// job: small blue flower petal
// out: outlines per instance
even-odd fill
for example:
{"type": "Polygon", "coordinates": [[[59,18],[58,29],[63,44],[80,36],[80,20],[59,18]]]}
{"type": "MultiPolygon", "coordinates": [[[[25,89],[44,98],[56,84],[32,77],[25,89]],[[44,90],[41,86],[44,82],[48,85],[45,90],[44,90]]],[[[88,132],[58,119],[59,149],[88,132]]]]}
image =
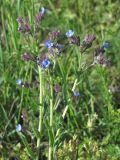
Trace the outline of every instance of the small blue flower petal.
{"type": "Polygon", "coordinates": [[[45,45],[46,48],[51,49],[49,48],[53,47],[53,43],[49,40],[47,41],[46,41],[44,45],[45,45]]]}
{"type": "Polygon", "coordinates": [[[48,59],[44,59],[41,63],[42,68],[48,68],[50,64],[50,61],[48,59]]]}
{"type": "Polygon", "coordinates": [[[46,10],[44,7],[41,7],[41,13],[44,14],[46,10]]]}
{"type": "Polygon", "coordinates": [[[110,47],[108,42],[104,42],[103,46],[101,47],[105,48],[109,48],[110,47]]]}
{"type": "Polygon", "coordinates": [[[20,79],[16,80],[16,84],[19,85],[23,84],[22,83],[22,81],[23,80],[20,79]]]}
{"type": "Polygon", "coordinates": [[[75,97],[79,97],[80,95],[81,94],[77,91],[74,91],[73,94],[75,97]]]}
{"type": "Polygon", "coordinates": [[[69,38],[73,36],[74,35],[74,31],[70,30],[69,29],[67,33],[66,31],[66,36],[69,38]]]}
{"type": "Polygon", "coordinates": [[[17,124],[19,125],[16,125],[16,131],[19,132],[23,129],[22,128],[21,124],[17,124]]]}

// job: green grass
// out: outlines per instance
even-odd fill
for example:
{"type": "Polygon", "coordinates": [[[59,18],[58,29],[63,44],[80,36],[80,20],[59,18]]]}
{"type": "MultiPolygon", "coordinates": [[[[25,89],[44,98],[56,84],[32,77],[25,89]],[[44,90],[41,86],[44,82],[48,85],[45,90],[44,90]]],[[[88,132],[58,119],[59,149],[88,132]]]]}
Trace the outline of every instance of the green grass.
{"type": "Polygon", "coordinates": [[[4,160],[15,159],[15,157],[21,160],[36,159],[49,159],[65,160],[120,160],[120,101],[119,103],[120,95],[120,74],[120,45],[120,4],[119,0],[62,0],[64,1],[48,0],[43,1],[35,0],[6,0],[1,1],[0,10],[0,33],[1,37],[0,50],[0,160],[4,160]],[[81,55],[78,47],[74,46],[70,46],[66,51],[66,53],[62,53],[61,55],[51,59],[52,63],[54,64],[50,70],[41,73],[33,62],[25,62],[21,60],[21,56],[25,51],[38,55],[42,55],[42,49],[38,46],[47,38],[48,32],[55,28],[57,28],[61,30],[63,34],[69,29],[73,29],[76,34],[80,36],[81,41],[83,40],[86,33],[94,33],[96,36],[96,42],[93,43],[93,47],[84,54],[81,55]],[[33,27],[34,20],[34,16],[43,5],[49,10],[39,28],[38,37],[24,36],[17,31],[18,25],[16,21],[17,17],[21,16],[25,17],[29,17],[30,23],[33,27]],[[108,40],[110,44],[110,48],[106,50],[106,55],[110,61],[110,66],[105,68],[97,65],[86,70],[85,69],[91,62],[92,64],[94,48],[99,45],[102,45],[105,40],[108,40]],[[20,87],[16,85],[16,79],[20,78],[33,84],[29,89],[20,87]],[[81,97],[75,100],[71,92],[73,87],[81,93],[81,97]],[[61,84],[61,93],[55,94],[53,88],[55,84],[61,84]],[[16,132],[15,127],[17,123],[23,123],[23,130],[19,133],[16,132]],[[38,129],[40,125],[41,115],[39,118],[39,109],[42,115],[42,130],[39,134],[38,129]],[[41,82],[42,78],[42,85],[34,86],[35,79],[41,82]],[[21,120],[21,112],[25,114],[25,119],[21,120]],[[110,86],[112,86],[112,91],[110,91],[110,86]]]}

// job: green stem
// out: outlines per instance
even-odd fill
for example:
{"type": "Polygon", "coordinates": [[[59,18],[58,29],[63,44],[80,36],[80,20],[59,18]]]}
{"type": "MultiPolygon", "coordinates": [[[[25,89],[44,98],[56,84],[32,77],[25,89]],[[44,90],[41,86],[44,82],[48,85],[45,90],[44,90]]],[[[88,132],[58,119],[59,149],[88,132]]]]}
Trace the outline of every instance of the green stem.
{"type": "MultiPolygon", "coordinates": [[[[52,78],[50,75],[50,126],[52,131],[53,123],[53,87],[52,82],[52,78]]],[[[52,160],[53,158],[53,146],[51,144],[51,140],[49,140],[49,160],[52,160]]]]}
{"type": "Polygon", "coordinates": [[[20,104],[18,116],[18,122],[19,122],[22,110],[23,97],[23,87],[22,90],[20,101],[20,104]]]}
{"type": "MultiPolygon", "coordinates": [[[[2,23],[2,27],[5,38],[5,42],[7,50],[9,51],[8,41],[5,28],[6,28],[5,25],[4,12],[4,10],[1,6],[1,15],[2,23]]],[[[4,8],[4,5],[3,6],[4,8]]]]}
{"type": "Polygon", "coordinates": [[[42,82],[42,71],[40,67],[38,67],[39,77],[39,82],[40,80],[39,87],[39,92],[40,90],[39,97],[39,103],[40,101],[39,110],[39,121],[38,130],[40,134],[38,138],[37,137],[37,142],[38,156],[38,160],[39,160],[40,152],[40,144],[41,140],[42,126],[43,112],[43,105],[42,107],[43,103],[43,96],[42,91],[43,93],[42,82]]]}
{"type": "Polygon", "coordinates": [[[52,128],[53,122],[53,91],[52,80],[50,76],[50,84],[51,82],[50,87],[50,91],[51,95],[50,100],[50,125],[52,128]]]}

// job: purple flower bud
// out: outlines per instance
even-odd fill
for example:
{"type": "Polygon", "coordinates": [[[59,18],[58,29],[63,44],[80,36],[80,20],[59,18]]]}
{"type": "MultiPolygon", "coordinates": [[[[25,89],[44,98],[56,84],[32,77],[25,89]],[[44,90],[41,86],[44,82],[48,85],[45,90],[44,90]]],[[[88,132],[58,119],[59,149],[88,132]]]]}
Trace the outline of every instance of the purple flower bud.
{"type": "Polygon", "coordinates": [[[59,93],[61,88],[60,85],[55,85],[54,88],[55,92],[58,93],[59,93]]]}
{"type": "Polygon", "coordinates": [[[37,23],[41,22],[44,16],[44,14],[40,12],[36,14],[35,19],[37,23]]]}
{"type": "Polygon", "coordinates": [[[99,47],[95,49],[94,56],[98,56],[100,54],[104,54],[105,51],[104,48],[101,48],[99,47]]]}
{"type": "Polygon", "coordinates": [[[75,44],[78,46],[80,45],[80,38],[78,37],[73,36],[69,38],[70,43],[75,44]]]}
{"type": "Polygon", "coordinates": [[[25,52],[23,55],[21,55],[22,60],[27,61],[31,60],[31,58],[30,54],[29,54],[25,52]]]}
{"type": "Polygon", "coordinates": [[[97,38],[92,34],[93,35],[86,35],[80,47],[81,47],[82,51],[84,51],[92,46],[93,41],[97,38]]]}
{"type": "Polygon", "coordinates": [[[25,23],[24,22],[24,21],[22,17],[19,17],[16,19],[19,24],[25,23]]]}
{"type": "Polygon", "coordinates": [[[46,48],[48,48],[49,49],[53,47],[53,44],[51,40],[47,40],[44,44],[46,48]]]}
{"type": "Polygon", "coordinates": [[[59,50],[62,49],[64,46],[65,45],[59,44],[58,43],[54,46],[59,50]]]}
{"type": "Polygon", "coordinates": [[[103,66],[104,67],[108,66],[108,61],[105,56],[101,53],[100,54],[94,57],[94,64],[99,64],[103,66]]]}
{"type": "Polygon", "coordinates": [[[30,25],[26,23],[24,26],[24,30],[26,31],[23,32],[30,32],[31,30],[31,29],[30,25]]]}
{"type": "Polygon", "coordinates": [[[28,25],[28,20],[24,20],[22,17],[18,17],[17,20],[19,26],[18,27],[18,31],[22,33],[30,32],[31,30],[31,28],[29,24],[28,25]]]}
{"type": "Polygon", "coordinates": [[[24,28],[23,26],[19,26],[18,29],[19,32],[23,32],[24,28]]]}
{"type": "Polygon", "coordinates": [[[29,54],[30,53],[25,52],[22,56],[21,54],[21,59],[25,61],[29,61],[30,60],[35,61],[36,59],[34,56],[29,54]]]}
{"type": "Polygon", "coordinates": [[[49,38],[51,39],[55,39],[59,37],[60,35],[60,31],[58,30],[56,30],[49,33],[49,38]]]}
{"type": "Polygon", "coordinates": [[[43,6],[40,11],[38,11],[40,12],[35,15],[35,19],[37,23],[41,22],[44,17],[45,13],[47,10],[47,8],[46,10],[43,6]]]}
{"type": "Polygon", "coordinates": [[[99,64],[103,66],[104,67],[108,66],[109,61],[107,60],[104,54],[105,51],[103,47],[99,48],[101,47],[99,47],[95,49],[94,56],[94,60],[93,64],[99,64]]]}
{"type": "Polygon", "coordinates": [[[23,129],[22,128],[21,124],[17,124],[19,125],[16,125],[16,131],[19,132],[23,129]]]}
{"type": "Polygon", "coordinates": [[[69,38],[73,36],[74,35],[74,31],[70,30],[67,30],[69,31],[64,34],[69,38]]]}
{"type": "Polygon", "coordinates": [[[23,24],[25,25],[21,25],[18,27],[18,31],[22,33],[30,32],[31,29],[29,25],[27,24],[23,24]]]}
{"type": "Polygon", "coordinates": [[[91,35],[86,35],[84,41],[88,44],[92,43],[96,38],[93,34],[91,35]]]}

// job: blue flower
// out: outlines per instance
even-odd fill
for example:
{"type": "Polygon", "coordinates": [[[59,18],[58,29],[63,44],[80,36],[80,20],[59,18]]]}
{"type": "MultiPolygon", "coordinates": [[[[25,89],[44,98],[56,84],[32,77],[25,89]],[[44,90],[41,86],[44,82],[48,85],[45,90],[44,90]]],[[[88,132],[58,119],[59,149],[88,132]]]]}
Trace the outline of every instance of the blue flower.
{"type": "Polygon", "coordinates": [[[101,47],[105,48],[109,48],[110,47],[108,42],[104,42],[103,46],[101,47]]]}
{"type": "Polygon", "coordinates": [[[48,13],[48,9],[47,9],[43,7],[41,7],[40,13],[45,14],[47,11],[48,13]]]}
{"type": "Polygon", "coordinates": [[[69,29],[67,33],[66,31],[66,36],[69,38],[73,36],[74,35],[74,31],[70,30],[69,29]]]}
{"type": "Polygon", "coordinates": [[[45,45],[46,48],[51,49],[49,48],[53,47],[53,43],[49,40],[47,40],[44,45],[45,45]]]}
{"type": "Polygon", "coordinates": [[[22,128],[21,124],[17,124],[19,125],[16,125],[16,131],[19,132],[23,129],[22,128]]]}
{"type": "Polygon", "coordinates": [[[80,95],[81,94],[77,91],[74,91],[73,94],[75,97],[79,97],[80,95]]]}
{"type": "Polygon", "coordinates": [[[21,79],[17,79],[16,82],[17,85],[21,85],[22,84],[22,80],[21,79]]]}
{"type": "Polygon", "coordinates": [[[44,7],[41,7],[41,13],[44,14],[46,10],[44,7]]]}
{"type": "Polygon", "coordinates": [[[43,14],[44,14],[49,11],[47,10],[49,9],[47,9],[43,7],[41,7],[41,11],[39,11],[43,14]]]}
{"type": "Polygon", "coordinates": [[[43,61],[41,63],[42,68],[48,68],[50,64],[50,61],[46,58],[47,59],[43,59],[43,61]]]}

